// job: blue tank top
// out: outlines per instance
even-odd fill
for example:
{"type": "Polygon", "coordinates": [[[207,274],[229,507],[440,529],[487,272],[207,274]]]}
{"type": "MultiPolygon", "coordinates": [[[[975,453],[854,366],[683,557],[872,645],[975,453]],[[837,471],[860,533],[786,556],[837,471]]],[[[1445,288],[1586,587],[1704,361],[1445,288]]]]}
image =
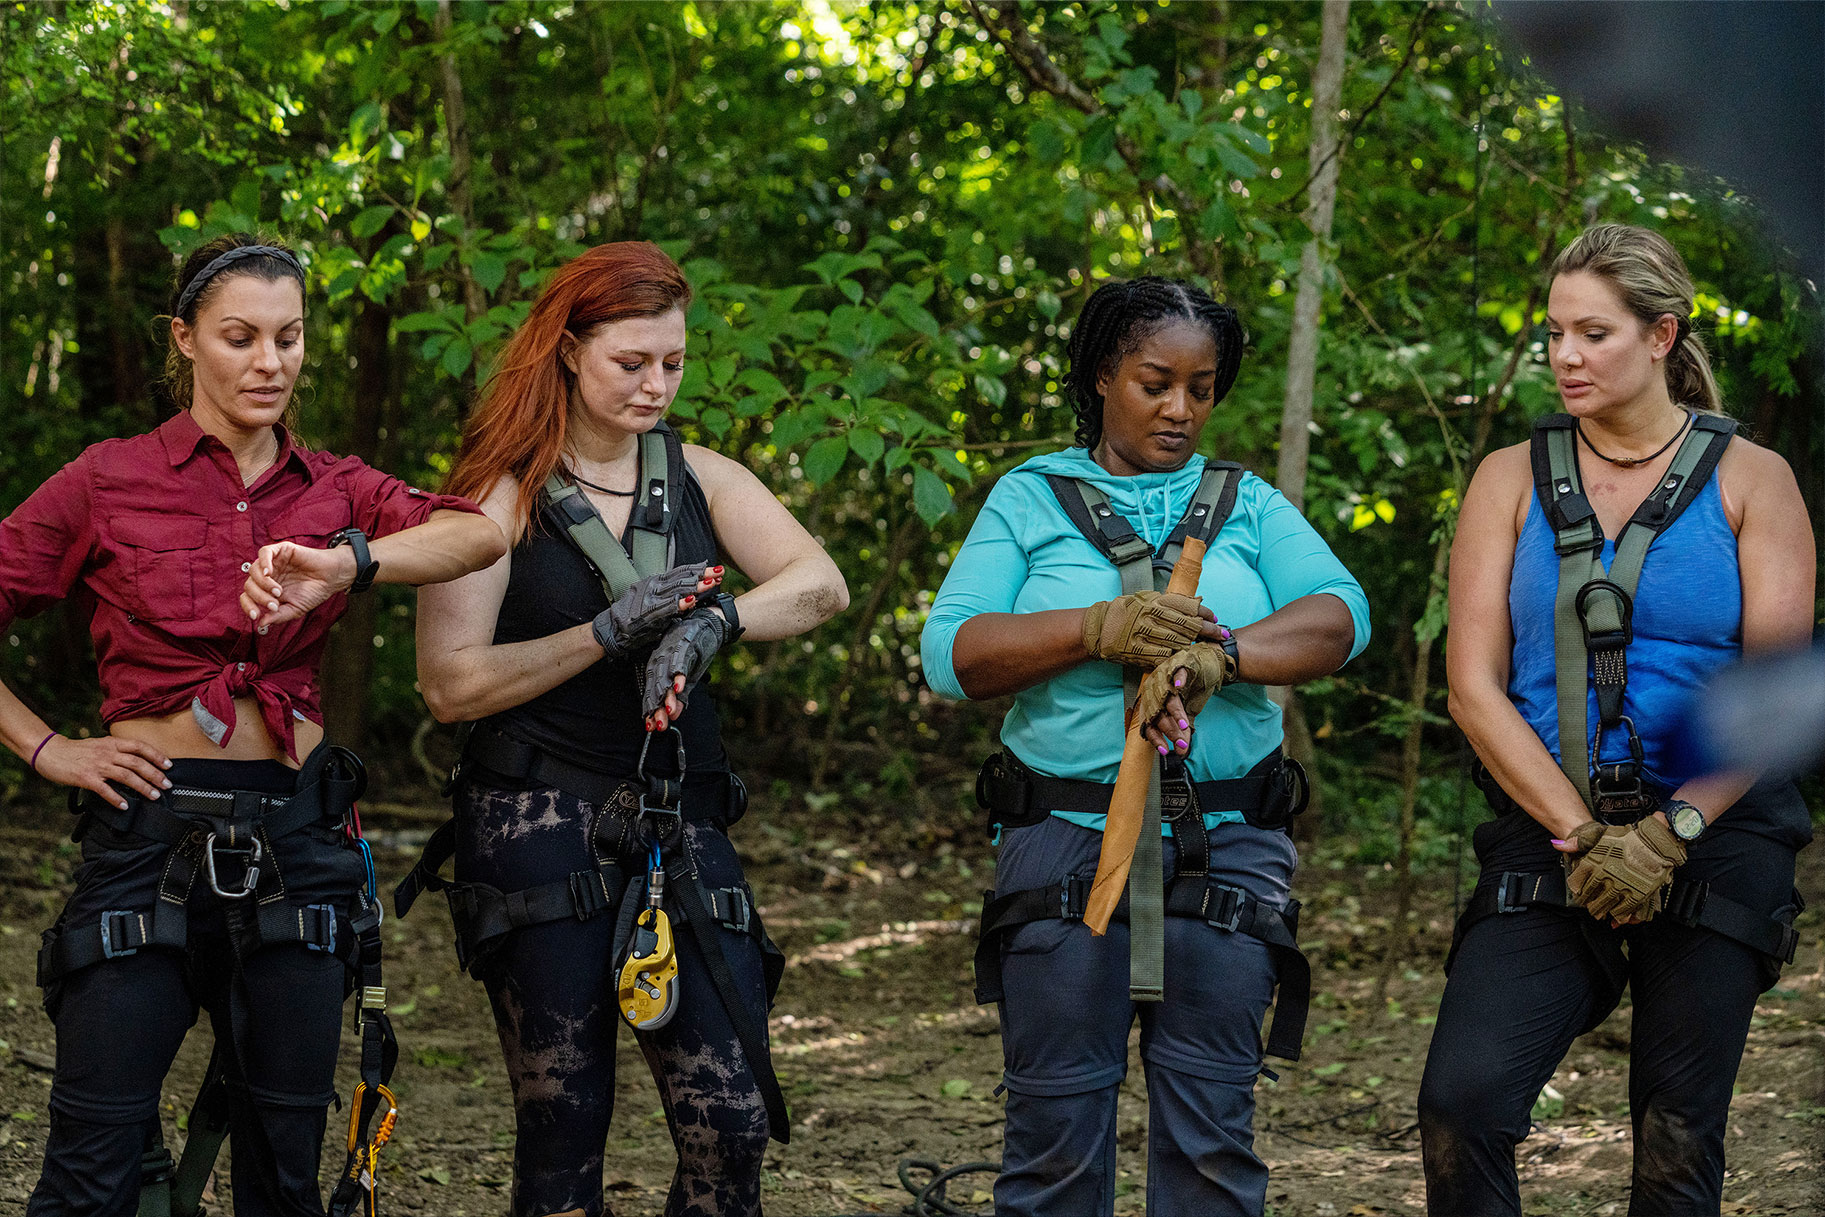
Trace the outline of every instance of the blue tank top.
{"type": "MultiPolygon", "coordinates": [[[[1715,474],[1683,514],[1654,540],[1646,555],[1634,600],[1634,638],[1627,650],[1628,677],[1623,711],[1634,723],[1644,746],[1645,779],[1669,791],[1696,775],[1698,759],[1676,745],[1677,730],[1693,696],[1719,669],[1739,658],[1741,651],[1742,596],[1736,540],[1725,514],[1715,474]]],[[[1514,638],[1509,698],[1555,758],[1560,759],[1554,652],[1554,608],[1559,566],[1551,529],[1535,494],[1516,546],[1509,601],[1514,638]]],[[[1627,732],[1620,727],[1604,736],[1600,761],[1620,761],[1628,758],[1627,732]]],[[[1588,689],[1587,721],[1593,734],[1599,720],[1595,690],[1588,689]]],[[[1615,555],[1615,539],[1605,538],[1601,558],[1606,571],[1615,555]]]]}

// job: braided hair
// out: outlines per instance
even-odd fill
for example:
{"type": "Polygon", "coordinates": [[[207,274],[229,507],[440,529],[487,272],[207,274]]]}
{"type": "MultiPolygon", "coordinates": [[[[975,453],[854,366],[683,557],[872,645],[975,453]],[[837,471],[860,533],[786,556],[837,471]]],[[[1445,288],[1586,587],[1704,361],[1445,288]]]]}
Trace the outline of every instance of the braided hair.
{"type": "Polygon", "coordinates": [[[1096,381],[1168,323],[1184,320],[1203,326],[1211,336],[1218,355],[1213,399],[1221,401],[1235,382],[1246,337],[1236,312],[1188,282],[1144,275],[1132,280],[1107,282],[1090,296],[1073,326],[1067,349],[1069,365],[1064,381],[1077,423],[1075,443],[1093,450],[1102,438],[1104,401],[1096,381]]]}

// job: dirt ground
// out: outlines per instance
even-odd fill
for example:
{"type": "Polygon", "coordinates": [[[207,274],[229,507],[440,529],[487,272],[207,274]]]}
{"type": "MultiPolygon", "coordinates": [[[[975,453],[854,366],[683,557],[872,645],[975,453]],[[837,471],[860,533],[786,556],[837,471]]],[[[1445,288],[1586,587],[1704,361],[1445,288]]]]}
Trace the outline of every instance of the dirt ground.
{"type": "MultiPolygon", "coordinates": [[[[934,818],[929,784],[911,796],[923,809],[868,821],[828,799],[761,795],[735,833],[772,932],[791,960],[771,1026],[777,1066],[793,1112],[792,1145],[771,1147],[765,1179],[767,1210],[782,1217],[901,1211],[910,1199],[895,1175],[903,1158],[958,1164],[998,1157],[1002,1115],[996,1017],[970,997],[975,902],[992,881],[992,853],[961,812],[934,818]]],[[[1297,883],[1316,993],[1303,1060],[1258,1085],[1258,1147],[1273,1170],[1268,1212],[1279,1217],[1423,1212],[1414,1098],[1439,995],[1452,903],[1450,871],[1423,877],[1414,948],[1377,989],[1393,906],[1391,873],[1344,863],[1336,846],[1308,858],[1297,883]]],[[[403,1108],[398,1133],[382,1160],[383,1212],[458,1217],[505,1213],[513,1137],[509,1091],[481,991],[456,970],[441,902],[427,899],[408,921],[388,921],[387,983],[404,1057],[394,1081],[403,1108]]],[[[1758,1006],[1732,1109],[1725,1214],[1813,1215],[1825,1210],[1825,1021],[1825,916],[1805,913],[1799,959],[1758,1006]]],[[[38,933],[61,905],[73,861],[60,810],[35,819],[16,807],[0,826],[0,1213],[22,1211],[43,1152],[53,1036],[32,980],[38,933]]],[[[1569,1053],[1520,1153],[1528,1217],[1625,1213],[1631,1140],[1626,1095],[1627,1003],[1569,1053]]],[[[607,1197],[620,1217],[660,1213],[674,1160],[653,1082],[628,1035],[621,1041],[616,1123],[608,1149],[607,1197]]],[[[1146,1105],[1138,1065],[1123,1088],[1117,1213],[1144,1211],[1146,1105]]],[[[404,871],[441,811],[434,807],[371,806],[384,890],[404,871]]],[[[174,1145],[210,1047],[207,1028],[194,1032],[166,1086],[167,1135],[174,1145]]],[[[968,1174],[951,1187],[952,1202],[987,1209],[991,1174],[968,1174]]],[[[1816,908],[1825,904],[1825,851],[1802,855],[1803,886],[1816,908]]],[[[342,1117],[332,1114],[326,1160],[341,1163],[342,1117]]],[[[343,1093],[355,1078],[348,1037],[344,1036],[343,1093]]]]}

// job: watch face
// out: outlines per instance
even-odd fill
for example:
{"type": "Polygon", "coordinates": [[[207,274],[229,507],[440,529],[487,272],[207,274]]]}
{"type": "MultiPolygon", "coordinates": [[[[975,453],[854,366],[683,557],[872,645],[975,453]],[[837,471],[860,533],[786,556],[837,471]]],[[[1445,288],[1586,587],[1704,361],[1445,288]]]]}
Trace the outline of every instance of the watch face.
{"type": "Polygon", "coordinates": [[[1686,841],[1694,840],[1702,833],[1706,825],[1702,813],[1693,806],[1688,804],[1675,807],[1671,819],[1671,826],[1678,837],[1686,841]]]}

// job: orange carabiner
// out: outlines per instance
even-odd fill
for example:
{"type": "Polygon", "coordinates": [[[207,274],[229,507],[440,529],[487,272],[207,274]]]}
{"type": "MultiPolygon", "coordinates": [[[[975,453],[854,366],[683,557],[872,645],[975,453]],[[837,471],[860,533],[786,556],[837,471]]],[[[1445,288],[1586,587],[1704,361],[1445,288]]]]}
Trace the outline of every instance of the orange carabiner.
{"type": "MultiPolygon", "coordinates": [[[[385,1103],[387,1109],[374,1133],[372,1145],[377,1149],[389,1141],[397,1122],[398,1106],[393,1092],[384,1084],[378,1084],[375,1091],[385,1103]]],[[[357,1150],[360,1128],[361,1098],[367,1088],[367,1084],[363,1082],[357,1084],[351,1097],[347,1147],[348,1152],[352,1154],[357,1150]]]]}

